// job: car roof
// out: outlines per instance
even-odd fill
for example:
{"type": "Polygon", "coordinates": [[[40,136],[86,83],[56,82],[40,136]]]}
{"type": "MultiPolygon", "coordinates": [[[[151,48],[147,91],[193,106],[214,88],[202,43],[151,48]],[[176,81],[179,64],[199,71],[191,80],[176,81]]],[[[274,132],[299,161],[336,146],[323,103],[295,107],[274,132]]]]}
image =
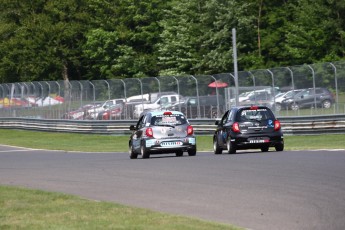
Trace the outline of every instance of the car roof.
{"type": "Polygon", "coordinates": [[[266,106],[258,105],[253,105],[249,106],[235,106],[230,109],[234,109],[238,110],[243,109],[241,110],[245,109],[250,109],[256,107],[258,109],[266,109],[270,110],[270,108],[266,106]]]}
{"type": "Polygon", "coordinates": [[[157,116],[162,115],[166,112],[171,112],[172,114],[185,115],[181,112],[177,111],[151,111],[146,114],[151,114],[151,116],[157,116]]]}

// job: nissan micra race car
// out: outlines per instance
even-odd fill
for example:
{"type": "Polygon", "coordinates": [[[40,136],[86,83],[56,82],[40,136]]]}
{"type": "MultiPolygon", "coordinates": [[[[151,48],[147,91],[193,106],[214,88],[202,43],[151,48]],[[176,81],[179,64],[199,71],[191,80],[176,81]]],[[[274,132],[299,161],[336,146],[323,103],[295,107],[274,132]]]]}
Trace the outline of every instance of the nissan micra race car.
{"type": "Polygon", "coordinates": [[[267,106],[246,106],[244,107],[234,107],[227,111],[225,113],[220,121],[216,121],[217,128],[213,137],[213,148],[215,154],[221,154],[224,149],[231,154],[236,153],[236,150],[245,149],[261,149],[262,152],[267,152],[270,147],[274,147],[276,151],[284,151],[284,140],[280,122],[275,117],[272,111],[267,106]]]}
{"type": "Polygon", "coordinates": [[[195,156],[197,151],[196,144],[196,137],[195,139],[193,128],[183,113],[176,111],[150,111],[140,116],[136,126],[131,125],[129,130],[133,131],[129,141],[129,154],[131,159],[136,159],[139,154],[144,158],[149,158],[151,154],[157,154],[174,153],[178,156],[183,156],[183,152],[188,152],[188,156],[195,156]]]}

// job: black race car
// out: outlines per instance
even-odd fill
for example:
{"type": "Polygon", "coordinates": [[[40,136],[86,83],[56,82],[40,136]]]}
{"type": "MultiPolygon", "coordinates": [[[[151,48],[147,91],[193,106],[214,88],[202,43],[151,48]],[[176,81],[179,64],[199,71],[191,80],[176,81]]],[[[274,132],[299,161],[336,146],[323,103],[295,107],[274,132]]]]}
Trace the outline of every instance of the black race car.
{"type": "Polygon", "coordinates": [[[136,125],[137,126],[131,125],[129,129],[133,131],[129,141],[129,153],[131,159],[136,159],[139,154],[144,158],[149,158],[151,154],[175,153],[178,156],[182,156],[184,151],[188,152],[189,156],[196,156],[196,139],[194,135],[193,127],[189,123],[187,119],[183,113],[175,111],[151,111],[153,112],[148,112],[142,115],[136,125]]]}
{"type": "Polygon", "coordinates": [[[217,128],[213,137],[213,146],[215,154],[221,154],[223,149],[226,149],[229,154],[236,153],[236,150],[243,149],[260,149],[264,152],[268,151],[270,147],[275,147],[276,151],[284,151],[284,140],[280,122],[275,117],[272,111],[267,106],[247,106],[245,107],[236,107],[232,108],[225,113],[220,121],[216,121],[217,128]]]}

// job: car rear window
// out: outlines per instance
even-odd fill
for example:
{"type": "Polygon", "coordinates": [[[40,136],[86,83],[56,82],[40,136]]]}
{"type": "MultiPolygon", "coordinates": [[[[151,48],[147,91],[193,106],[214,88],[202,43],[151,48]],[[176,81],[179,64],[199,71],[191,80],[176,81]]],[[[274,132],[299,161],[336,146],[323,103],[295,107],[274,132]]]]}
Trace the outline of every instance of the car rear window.
{"type": "Polygon", "coordinates": [[[157,115],[152,117],[151,120],[151,125],[159,126],[170,125],[182,125],[187,123],[187,119],[183,115],[179,114],[173,114],[167,115],[161,114],[163,115],[157,115]]]}
{"type": "Polygon", "coordinates": [[[273,113],[269,110],[265,108],[260,108],[256,109],[243,109],[238,111],[237,118],[236,116],[237,121],[245,122],[246,121],[256,120],[258,121],[270,119],[274,119],[274,117],[273,113]]]}

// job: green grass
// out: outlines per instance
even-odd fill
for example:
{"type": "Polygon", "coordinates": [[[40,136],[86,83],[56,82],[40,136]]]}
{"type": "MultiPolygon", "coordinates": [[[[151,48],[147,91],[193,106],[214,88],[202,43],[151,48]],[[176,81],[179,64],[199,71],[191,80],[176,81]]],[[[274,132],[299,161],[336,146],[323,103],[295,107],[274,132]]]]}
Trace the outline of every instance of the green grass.
{"type": "Polygon", "coordinates": [[[97,152],[121,152],[128,151],[128,144],[129,136],[113,136],[105,135],[83,134],[64,133],[46,132],[27,131],[21,130],[12,130],[2,129],[0,132],[0,143],[3,144],[23,147],[32,148],[44,149],[57,150],[76,151],[97,152]]]}
{"type": "Polygon", "coordinates": [[[80,229],[84,230],[105,229],[149,229],[169,229],[174,230],[197,229],[205,230],[214,229],[240,229],[227,225],[203,221],[198,219],[160,213],[142,209],[125,206],[107,202],[92,201],[65,194],[48,192],[4,186],[0,186],[0,229],[23,229],[27,230],[48,229],[80,229]]]}
{"type": "Polygon", "coordinates": [[[285,141],[286,150],[303,150],[324,149],[345,149],[345,134],[324,134],[322,135],[316,135],[300,136],[296,135],[292,136],[286,136],[284,137],[285,141]]]}
{"type": "MultiPolygon", "coordinates": [[[[227,225],[202,221],[202,220],[160,213],[147,210],[124,206],[112,203],[87,200],[70,195],[18,188],[4,186],[0,186],[0,229],[121,229],[178,229],[240,229],[227,225]]],[[[0,132],[0,144],[42,149],[73,151],[102,152],[123,152],[127,151],[128,136],[115,136],[57,133],[1,129],[0,132]]],[[[285,142],[286,150],[319,149],[344,149],[345,134],[337,135],[301,136],[285,136],[285,142]]],[[[212,140],[211,136],[198,136],[197,141],[198,151],[212,151],[212,140]]]]}
{"type": "MultiPolygon", "coordinates": [[[[74,134],[62,133],[13,130],[2,129],[0,132],[0,144],[10,145],[31,148],[56,150],[75,151],[98,152],[128,152],[128,144],[129,136],[113,136],[105,135],[83,134],[74,134]]],[[[345,141],[345,134],[338,134],[332,135],[328,134],[326,135],[292,136],[285,136],[285,150],[334,149],[345,149],[344,139],[345,141]]],[[[212,151],[212,138],[209,134],[205,136],[197,136],[197,145],[198,151],[212,151]]]]}

